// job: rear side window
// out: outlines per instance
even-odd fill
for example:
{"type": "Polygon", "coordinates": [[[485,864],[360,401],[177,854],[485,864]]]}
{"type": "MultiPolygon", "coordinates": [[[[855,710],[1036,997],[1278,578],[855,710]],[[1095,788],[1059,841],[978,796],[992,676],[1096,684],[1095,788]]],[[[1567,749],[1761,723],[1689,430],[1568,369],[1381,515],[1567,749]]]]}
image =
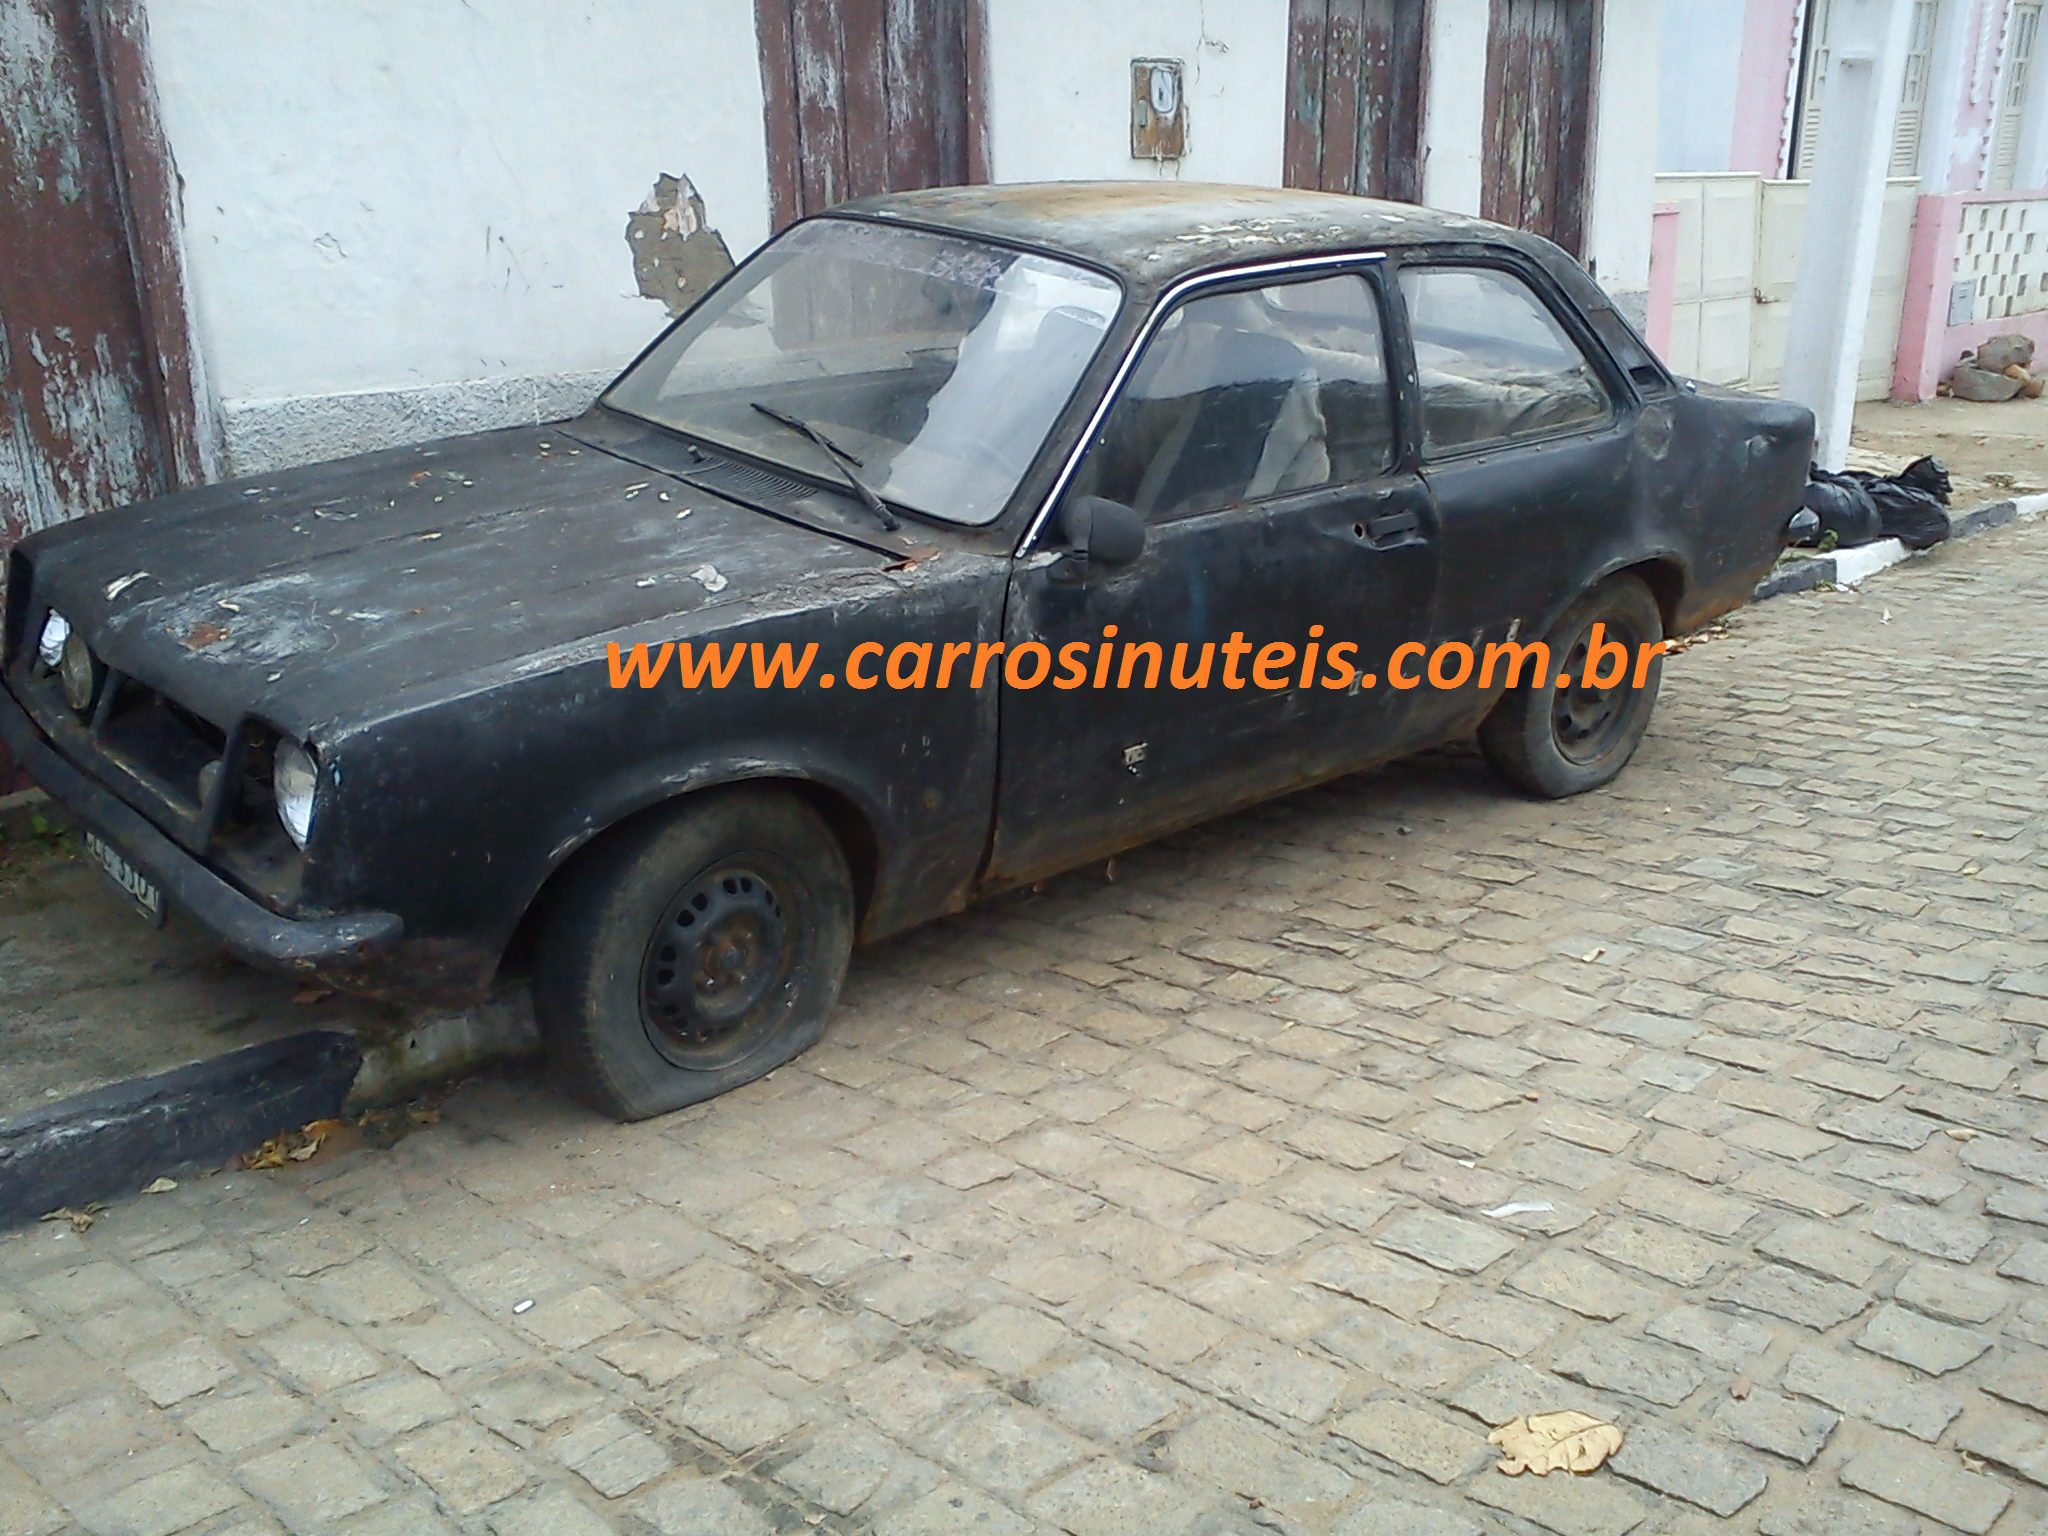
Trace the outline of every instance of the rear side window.
{"type": "Polygon", "coordinates": [[[1600,425],[1612,417],[1613,405],[1597,370],[1527,283],[1512,273],[1492,268],[1435,266],[1404,269],[1399,280],[1410,317],[1422,396],[1424,457],[1433,458],[1530,435],[1600,425]]]}

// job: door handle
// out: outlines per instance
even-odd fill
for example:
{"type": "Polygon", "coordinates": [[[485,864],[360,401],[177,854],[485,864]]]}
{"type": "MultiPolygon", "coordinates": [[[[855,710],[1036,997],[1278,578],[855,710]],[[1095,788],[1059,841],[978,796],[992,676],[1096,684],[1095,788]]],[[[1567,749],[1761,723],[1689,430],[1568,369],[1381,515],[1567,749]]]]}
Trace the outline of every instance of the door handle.
{"type": "Polygon", "coordinates": [[[1375,546],[1382,546],[1403,541],[1420,532],[1420,520],[1413,510],[1402,509],[1379,514],[1369,519],[1364,526],[1368,542],[1375,546]]]}

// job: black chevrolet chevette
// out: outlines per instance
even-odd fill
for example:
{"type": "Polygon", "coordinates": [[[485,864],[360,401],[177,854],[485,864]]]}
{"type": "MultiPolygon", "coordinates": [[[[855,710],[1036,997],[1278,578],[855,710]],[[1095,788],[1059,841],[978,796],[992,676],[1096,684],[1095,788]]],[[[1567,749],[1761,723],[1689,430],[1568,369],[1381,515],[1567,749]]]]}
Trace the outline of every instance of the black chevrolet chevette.
{"type": "Polygon", "coordinates": [[[820,1036],[857,938],[875,938],[1225,811],[1477,730],[1488,759],[1529,792],[1569,796],[1613,778],[1648,726],[1658,674],[1641,686],[1289,687],[870,687],[768,687],[614,687],[615,657],[644,642],[819,644],[830,662],[867,643],[1208,642],[1347,638],[1367,665],[1407,642],[1535,640],[1577,657],[1594,622],[1629,644],[1683,634],[1744,601],[1785,543],[1813,446],[1805,409],[1674,380],[1579,265],[1546,241],[1464,216],[1309,192],[1148,183],[959,188],[873,198],[795,225],[738,268],[640,357],[585,415],[192,490],[43,532],[14,550],[7,575],[0,736],[85,829],[87,850],[151,918],[175,909],[246,958],[394,1000],[466,1001],[485,989],[517,934],[532,938],[535,1006],[565,1076],[599,1107],[636,1118],[704,1099],[783,1063],[820,1036]]]}

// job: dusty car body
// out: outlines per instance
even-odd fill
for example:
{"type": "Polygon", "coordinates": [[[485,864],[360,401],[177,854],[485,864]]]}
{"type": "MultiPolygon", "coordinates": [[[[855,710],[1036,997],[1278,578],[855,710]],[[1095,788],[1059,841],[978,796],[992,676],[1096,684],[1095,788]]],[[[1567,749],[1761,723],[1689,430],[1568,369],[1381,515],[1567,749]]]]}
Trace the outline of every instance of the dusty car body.
{"type": "MultiPolygon", "coordinates": [[[[905,485],[903,439],[934,431],[940,397],[918,384],[908,407],[868,410],[881,385],[804,370],[803,327],[831,333],[835,307],[879,303],[819,281],[756,312],[717,291],[661,341],[588,414],[192,490],[38,534],[12,553],[1,666],[0,733],[33,776],[77,815],[124,886],[201,923],[241,956],[396,1000],[467,1000],[485,988],[523,924],[606,898],[591,861],[697,795],[771,786],[827,832],[843,860],[852,929],[873,939],[1211,815],[1456,736],[1504,707],[1497,690],[1189,696],[1150,690],[612,688],[607,646],[685,640],[879,642],[1095,638],[1110,623],[1157,640],[1293,633],[1311,619],[1383,653],[1402,641],[1540,635],[1618,575],[1648,591],[1661,634],[1679,635],[1744,602],[1780,549],[1810,461],[1812,420],[1801,408],[1672,379],[1579,266],[1547,242],[1476,220],[1325,194],[1144,183],[950,189],[869,199],[794,228],[726,280],[735,294],[846,250],[873,251],[854,286],[914,266],[913,299],[1031,289],[1039,330],[1001,361],[1011,379],[1056,356],[1021,428],[983,398],[970,411],[996,450],[956,476],[942,453],[925,481],[962,490],[953,511],[883,490],[888,528],[830,455],[722,404],[719,431],[699,431],[655,375],[710,334],[735,354],[771,347],[776,403],[827,423],[876,422],[865,459],[905,485]],[[1111,479],[1112,440],[1177,329],[1226,359],[1276,353],[1290,377],[1344,324],[1378,339],[1323,367],[1322,440],[1293,447],[1295,479],[1233,480],[1206,506],[1200,466],[1126,444],[1144,547],[1112,562],[1076,550],[1068,504],[1111,479]],[[1569,388],[1466,388],[1458,369],[1495,346],[1456,320],[1511,299],[1532,340],[1509,360],[1575,355],[1569,388]],[[1182,315],[1223,315],[1249,294],[1277,340],[1182,315]],[[1364,427],[1336,443],[1340,373],[1364,427]],[[304,842],[280,825],[278,783],[288,774],[304,842]],[[1416,328],[1439,287],[1452,320],[1416,328]],[[50,664],[53,613],[69,633],[50,664]]],[[[789,925],[788,902],[717,905],[731,973],[789,925]]],[[[706,1092],[766,1069],[816,1035],[717,1063],[706,1092]]],[[[970,371],[907,346],[888,388],[970,371]]],[[[599,1088],[609,1108],[641,1114],[703,1093],[599,1088]]],[[[1268,460],[1288,398],[1258,416],[1268,460]]]]}

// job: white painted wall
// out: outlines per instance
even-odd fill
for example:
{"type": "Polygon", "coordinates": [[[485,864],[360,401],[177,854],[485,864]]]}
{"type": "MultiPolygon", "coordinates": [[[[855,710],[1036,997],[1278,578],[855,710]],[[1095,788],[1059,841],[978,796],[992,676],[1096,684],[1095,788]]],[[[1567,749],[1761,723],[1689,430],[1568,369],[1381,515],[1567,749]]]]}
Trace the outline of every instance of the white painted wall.
{"type": "Polygon", "coordinates": [[[1660,15],[1664,0],[1609,0],[1603,5],[1599,71],[1595,89],[1592,179],[1587,248],[1588,260],[1601,284],[1640,322],[1648,290],[1652,207],[1657,166],[1657,136],[1650,128],[1658,119],[1657,94],[1660,65],[1660,15]]]}
{"type": "Polygon", "coordinates": [[[1140,3],[1106,3],[1102,0],[988,0],[989,116],[992,177],[999,181],[1172,178],[1276,186],[1282,177],[1288,0],[1144,0],[1140,3]],[[1188,154],[1176,163],[1135,159],[1130,152],[1130,63],[1140,57],[1182,59],[1188,112],[1188,154]]]}
{"type": "Polygon", "coordinates": [[[1490,0],[1432,0],[1428,18],[1423,183],[1423,201],[1431,206],[1477,216],[1481,203],[1485,93],[1484,89],[1490,0]]]}
{"type": "Polygon", "coordinates": [[[1710,173],[1730,170],[1745,11],[1739,0],[1662,0],[1661,37],[1658,62],[1657,171],[1710,173]]]}
{"type": "MultiPolygon", "coordinates": [[[[226,407],[230,450],[271,401],[615,370],[664,323],[661,305],[637,295],[624,227],[662,172],[691,176],[736,257],[766,237],[767,205],[761,95],[751,0],[358,0],[309,16],[270,0],[150,0],[147,13],[163,118],[181,179],[192,298],[213,384],[226,407]]],[[[460,422],[467,390],[455,389],[446,414],[460,422]]],[[[238,454],[244,469],[273,453],[238,454]]]]}

